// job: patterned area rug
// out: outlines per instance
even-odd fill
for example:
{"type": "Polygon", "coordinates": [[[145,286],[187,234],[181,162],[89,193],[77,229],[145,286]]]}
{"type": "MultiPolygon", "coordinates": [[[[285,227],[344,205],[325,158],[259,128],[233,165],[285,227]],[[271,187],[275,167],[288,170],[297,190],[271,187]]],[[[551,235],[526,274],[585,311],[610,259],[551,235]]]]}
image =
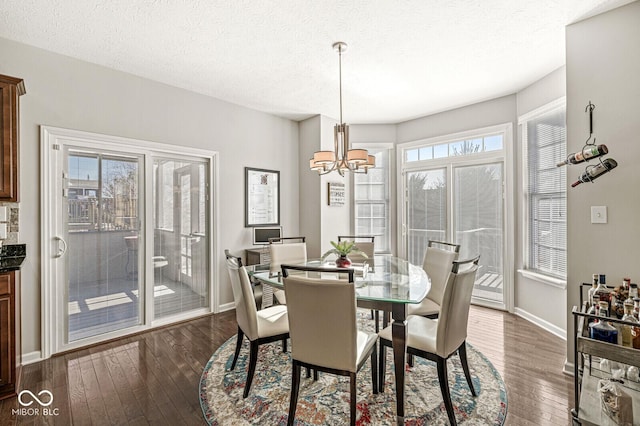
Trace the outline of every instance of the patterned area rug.
{"type": "MultiPolygon", "coordinates": [[[[283,353],[279,342],[261,345],[252,386],[248,397],[244,400],[242,396],[249,359],[249,344],[245,338],[235,370],[229,371],[235,347],[236,335],[227,341],[213,354],[202,374],[199,392],[201,405],[205,419],[211,425],[283,425],[287,423],[291,381],[291,361],[289,353],[283,353]]],[[[468,345],[467,354],[473,382],[479,396],[473,398],[466,382],[457,354],[448,361],[449,384],[457,422],[466,425],[503,425],[507,410],[507,399],[505,386],[499,374],[483,354],[468,345]]],[[[343,425],[349,422],[349,378],[320,373],[319,381],[307,377],[303,369],[296,415],[296,425],[343,425]]],[[[449,425],[438,381],[435,363],[416,357],[413,367],[406,366],[405,425],[449,425]]],[[[395,393],[392,350],[388,347],[385,392],[377,395],[372,394],[370,364],[369,360],[357,375],[357,425],[395,425],[395,393]]],[[[368,329],[372,321],[364,321],[366,314],[362,313],[359,319],[368,329]]]]}

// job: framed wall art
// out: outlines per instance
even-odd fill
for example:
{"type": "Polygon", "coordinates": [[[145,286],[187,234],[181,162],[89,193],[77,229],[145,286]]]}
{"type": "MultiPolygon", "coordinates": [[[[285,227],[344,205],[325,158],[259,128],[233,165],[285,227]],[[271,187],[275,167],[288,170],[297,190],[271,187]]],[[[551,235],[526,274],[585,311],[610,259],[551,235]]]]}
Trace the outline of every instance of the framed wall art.
{"type": "Polygon", "coordinates": [[[345,202],[345,184],[336,182],[328,182],[328,206],[343,206],[345,202]]]}
{"type": "Polygon", "coordinates": [[[279,171],[253,168],[245,167],[245,227],[249,227],[271,225],[280,225],[280,205],[279,190],[280,186],[279,171]]]}

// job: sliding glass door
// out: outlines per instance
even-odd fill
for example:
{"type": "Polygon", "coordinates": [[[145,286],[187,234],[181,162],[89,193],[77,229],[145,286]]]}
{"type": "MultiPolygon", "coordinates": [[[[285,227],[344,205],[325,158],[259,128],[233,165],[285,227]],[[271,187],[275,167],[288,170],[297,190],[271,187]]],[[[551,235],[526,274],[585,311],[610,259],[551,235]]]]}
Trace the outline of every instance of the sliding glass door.
{"type": "Polygon", "coordinates": [[[214,153],[186,148],[180,153],[170,146],[55,128],[46,128],[43,132],[43,233],[43,356],[48,355],[211,312],[214,279],[212,229],[213,196],[212,185],[214,153]]]}
{"type": "Polygon", "coordinates": [[[209,294],[207,260],[208,248],[206,190],[206,164],[202,162],[159,158],[154,160],[154,205],[157,213],[154,222],[154,318],[160,318],[208,306],[209,294]]]}
{"type": "Polygon", "coordinates": [[[447,214],[447,168],[438,168],[438,169],[414,171],[408,172],[406,176],[407,202],[407,240],[408,260],[413,264],[422,266],[426,247],[429,240],[448,241],[447,214]]]}
{"type": "Polygon", "coordinates": [[[454,210],[453,233],[455,237],[455,242],[460,245],[460,258],[464,259],[480,255],[480,268],[477,274],[473,294],[475,298],[499,303],[503,302],[503,247],[504,242],[503,221],[503,167],[502,162],[476,165],[453,168],[454,189],[453,202],[454,210]]]}
{"type": "Polygon", "coordinates": [[[141,208],[138,195],[143,164],[140,155],[73,148],[65,149],[68,178],[66,191],[60,195],[67,206],[64,217],[68,250],[67,308],[68,338],[70,342],[110,332],[128,328],[141,324],[141,302],[139,297],[142,289],[139,259],[139,242],[142,235],[140,227],[141,208]]]}
{"type": "Polygon", "coordinates": [[[403,176],[402,231],[403,240],[402,251],[409,261],[416,265],[422,265],[425,252],[429,240],[460,243],[460,258],[465,259],[480,255],[480,264],[474,288],[473,299],[475,303],[507,309],[506,286],[510,280],[505,280],[506,227],[505,212],[507,204],[503,195],[506,182],[505,167],[506,160],[504,138],[508,133],[503,131],[461,139],[442,140],[436,143],[422,145],[413,144],[406,148],[400,148],[401,163],[403,176]]]}

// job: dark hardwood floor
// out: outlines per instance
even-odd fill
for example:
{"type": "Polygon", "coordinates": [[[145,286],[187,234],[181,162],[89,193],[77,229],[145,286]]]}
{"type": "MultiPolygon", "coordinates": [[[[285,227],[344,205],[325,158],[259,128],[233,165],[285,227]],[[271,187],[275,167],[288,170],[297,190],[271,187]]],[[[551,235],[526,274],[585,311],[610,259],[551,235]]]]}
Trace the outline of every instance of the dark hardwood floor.
{"type": "MultiPolygon", "coordinates": [[[[0,424],[106,425],[111,424],[154,425],[205,424],[199,403],[198,386],[201,373],[211,355],[219,346],[236,332],[235,315],[232,311],[195,320],[59,356],[23,368],[22,388],[35,394],[44,389],[50,390],[55,398],[48,408],[58,415],[39,415],[12,415],[12,409],[18,409],[17,398],[0,401],[0,424]]],[[[494,365],[505,381],[508,395],[507,425],[570,425],[570,409],[573,397],[573,380],[561,372],[565,356],[565,342],[518,317],[498,311],[472,306],[469,324],[468,341],[483,353],[494,365]]]]}

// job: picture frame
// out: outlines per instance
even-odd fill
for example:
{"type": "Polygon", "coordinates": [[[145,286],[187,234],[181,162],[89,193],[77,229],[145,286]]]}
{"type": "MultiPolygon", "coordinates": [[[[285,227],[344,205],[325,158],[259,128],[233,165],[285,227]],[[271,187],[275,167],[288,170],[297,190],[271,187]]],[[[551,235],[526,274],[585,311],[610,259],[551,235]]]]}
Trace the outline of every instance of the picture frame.
{"type": "Polygon", "coordinates": [[[276,225],[280,225],[280,171],[274,170],[245,167],[245,227],[250,227],[276,225]]]}
{"type": "Polygon", "coordinates": [[[328,182],[328,206],[343,206],[345,203],[345,184],[337,182],[328,182]]]}

